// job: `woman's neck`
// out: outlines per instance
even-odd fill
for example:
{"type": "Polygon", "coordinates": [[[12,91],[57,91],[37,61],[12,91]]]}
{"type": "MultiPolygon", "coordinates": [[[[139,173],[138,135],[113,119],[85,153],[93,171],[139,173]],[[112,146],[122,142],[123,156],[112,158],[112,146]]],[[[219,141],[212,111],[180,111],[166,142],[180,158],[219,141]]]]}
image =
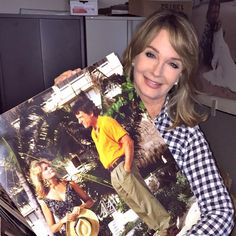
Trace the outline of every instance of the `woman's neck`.
{"type": "Polygon", "coordinates": [[[143,101],[145,107],[150,117],[153,119],[157,116],[158,116],[160,112],[162,109],[164,102],[165,101],[156,102],[158,101],[143,101]]]}
{"type": "Polygon", "coordinates": [[[53,178],[49,180],[50,188],[55,188],[60,182],[60,180],[56,177],[53,178]]]}

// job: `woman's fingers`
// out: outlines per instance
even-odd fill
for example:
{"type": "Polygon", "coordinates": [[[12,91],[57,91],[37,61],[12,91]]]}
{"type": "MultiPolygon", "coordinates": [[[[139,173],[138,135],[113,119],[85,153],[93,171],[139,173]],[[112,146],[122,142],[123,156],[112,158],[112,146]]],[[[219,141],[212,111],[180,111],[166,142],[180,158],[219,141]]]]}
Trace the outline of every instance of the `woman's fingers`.
{"type": "Polygon", "coordinates": [[[78,218],[78,214],[70,213],[67,215],[67,221],[74,221],[78,218]]]}
{"type": "Polygon", "coordinates": [[[77,73],[78,73],[82,70],[79,68],[78,68],[74,70],[69,70],[64,72],[58,76],[54,79],[54,85],[56,85],[69,78],[77,73]]]}
{"type": "Polygon", "coordinates": [[[79,215],[80,213],[80,208],[81,207],[78,206],[74,207],[74,208],[72,212],[73,213],[79,215]]]}

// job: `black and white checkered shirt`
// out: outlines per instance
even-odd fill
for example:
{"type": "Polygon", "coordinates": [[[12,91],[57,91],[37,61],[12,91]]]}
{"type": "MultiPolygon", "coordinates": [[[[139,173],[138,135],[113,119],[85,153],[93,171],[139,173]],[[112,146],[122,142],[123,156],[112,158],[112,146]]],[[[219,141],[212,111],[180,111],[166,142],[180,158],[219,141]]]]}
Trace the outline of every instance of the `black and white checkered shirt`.
{"type": "Polygon", "coordinates": [[[187,127],[183,125],[170,130],[165,129],[171,125],[170,117],[167,112],[167,108],[165,106],[159,115],[155,120],[155,124],[161,135],[168,146],[180,169],[186,176],[190,184],[192,191],[197,199],[201,214],[201,220],[191,228],[186,235],[191,236],[195,236],[199,235],[204,236],[225,236],[229,235],[234,225],[233,216],[234,212],[231,200],[225,186],[224,185],[217,169],[214,159],[207,143],[201,131],[198,126],[192,127],[187,127]]]}

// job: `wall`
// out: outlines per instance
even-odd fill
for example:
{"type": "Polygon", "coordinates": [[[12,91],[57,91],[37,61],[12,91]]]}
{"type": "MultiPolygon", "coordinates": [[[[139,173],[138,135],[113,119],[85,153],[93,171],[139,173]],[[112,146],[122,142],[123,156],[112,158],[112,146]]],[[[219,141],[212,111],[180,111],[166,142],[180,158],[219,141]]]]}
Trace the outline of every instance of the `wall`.
{"type": "MultiPolygon", "coordinates": [[[[69,0],[0,0],[0,13],[20,13],[22,8],[23,9],[51,10],[56,11],[69,11],[69,0]]],[[[108,7],[115,4],[121,4],[126,2],[129,0],[98,0],[98,6],[99,8],[108,7]]]]}
{"type": "Polygon", "coordinates": [[[112,5],[118,4],[122,4],[128,2],[128,0],[98,0],[98,3],[99,7],[102,7],[100,8],[104,7],[108,7],[112,5]]]}

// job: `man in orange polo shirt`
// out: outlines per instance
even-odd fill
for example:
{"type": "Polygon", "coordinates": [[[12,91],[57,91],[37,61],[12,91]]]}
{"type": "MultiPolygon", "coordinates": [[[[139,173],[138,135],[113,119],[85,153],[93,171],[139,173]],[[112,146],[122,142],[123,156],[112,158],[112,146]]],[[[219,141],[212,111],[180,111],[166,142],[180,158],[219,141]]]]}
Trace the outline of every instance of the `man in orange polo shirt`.
{"type": "Polygon", "coordinates": [[[129,207],[134,210],[139,217],[147,224],[150,229],[156,230],[160,231],[159,235],[166,235],[166,229],[168,229],[170,217],[168,213],[151,193],[148,188],[144,180],[141,176],[133,161],[134,151],[134,145],[133,141],[125,129],[113,118],[99,115],[99,110],[91,100],[90,100],[85,96],[80,96],[73,106],[72,110],[76,116],[80,124],[81,124],[86,128],[92,127],[92,138],[96,146],[99,156],[99,158],[104,167],[111,172],[111,181],[114,188],[122,199],[126,202],[129,207]]]}

